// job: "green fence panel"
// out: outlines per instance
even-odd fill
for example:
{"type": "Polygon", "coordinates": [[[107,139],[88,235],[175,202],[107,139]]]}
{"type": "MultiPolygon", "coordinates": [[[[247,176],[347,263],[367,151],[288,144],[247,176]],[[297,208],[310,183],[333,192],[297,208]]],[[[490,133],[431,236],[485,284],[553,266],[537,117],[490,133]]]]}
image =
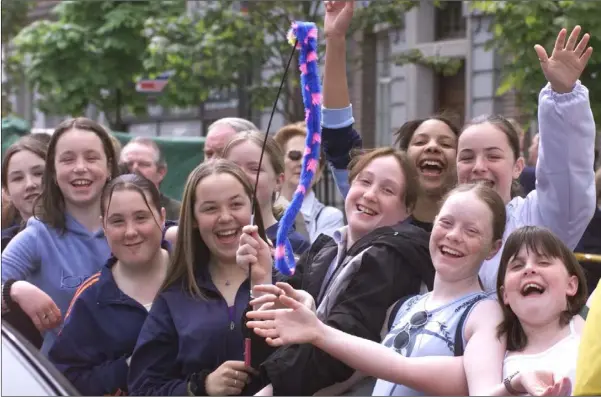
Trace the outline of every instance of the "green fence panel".
{"type": "MultiPolygon", "coordinates": [[[[153,139],[158,145],[165,157],[168,167],[168,171],[166,176],[161,185],[161,192],[166,195],[177,200],[181,200],[182,193],[189,173],[198,165],[203,161],[204,138],[166,137],[154,137],[153,139]]],[[[112,132],[124,146],[133,136],[127,133],[112,132]]]]}
{"type": "Polygon", "coordinates": [[[21,137],[29,133],[30,131],[30,126],[26,121],[19,118],[13,117],[7,117],[2,119],[1,126],[1,139],[2,137],[1,147],[2,157],[10,145],[11,145],[15,142],[21,137]]]}

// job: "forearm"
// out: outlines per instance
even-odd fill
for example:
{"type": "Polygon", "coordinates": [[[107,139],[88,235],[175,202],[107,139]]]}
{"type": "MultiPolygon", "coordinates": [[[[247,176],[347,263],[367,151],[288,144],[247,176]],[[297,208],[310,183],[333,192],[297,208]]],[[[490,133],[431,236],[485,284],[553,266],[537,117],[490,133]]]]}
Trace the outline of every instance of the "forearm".
{"type": "Polygon", "coordinates": [[[325,64],[324,68],[323,89],[323,106],[328,109],[339,109],[348,107],[350,103],[348,88],[346,65],[346,39],[343,37],[332,37],[326,39],[325,64]]]}
{"type": "Polygon", "coordinates": [[[367,375],[403,385],[433,395],[468,395],[468,389],[461,357],[443,357],[445,356],[407,358],[378,343],[369,340],[356,337],[323,324],[322,337],[315,342],[315,346],[355,369],[367,375]]]}

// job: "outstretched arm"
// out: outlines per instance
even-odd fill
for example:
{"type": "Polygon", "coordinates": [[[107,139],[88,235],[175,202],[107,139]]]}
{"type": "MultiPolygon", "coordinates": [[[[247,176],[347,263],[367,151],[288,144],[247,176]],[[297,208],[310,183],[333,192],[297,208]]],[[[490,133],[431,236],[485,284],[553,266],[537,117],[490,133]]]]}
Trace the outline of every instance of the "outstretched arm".
{"type": "Polygon", "coordinates": [[[248,314],[249,318],[262,321],[249,321],[248,326],[255,329],[256,334],[267,338],[267,342],[275,347],[295,343],[310,343],[349,366],[367,375],[404,385],[431,395],[467,395],[468,391],[462,358],[441,356],[406,358],[375,342],[348,334],[326,325],[317,319],[316,315],[305,306],[293,299],[283,295],[279,297],[281,303],[291,308],[267,311],[255,311],[248,314]]]}

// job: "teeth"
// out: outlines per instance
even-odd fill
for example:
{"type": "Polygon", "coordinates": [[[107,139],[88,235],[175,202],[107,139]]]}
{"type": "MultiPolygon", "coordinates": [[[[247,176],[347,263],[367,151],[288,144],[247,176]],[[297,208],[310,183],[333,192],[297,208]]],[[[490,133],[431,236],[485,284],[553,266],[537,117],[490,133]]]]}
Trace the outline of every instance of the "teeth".
{"type": "Polygon", "coordinates": [[[527,283],[522,289],[523,292],[525,292],[532,288],[533,289],[542,293],[544,290],[544,288],[536,284],[532,283],[527,283]]]}
{"type": "Polygon", "coordinates": [[[91,181],[85,180],[76,180],[71,183],[71,184],[77,186],[89,186],[91,183],[91,181]]]}
{"type": "Polygon", "coordinates": [[[237,232],[237,230],[228,230],[230,231],[226,231],[216,232],[217,235],[221,237],[228,237],[236,234],[237,232]]]}
{"type": "Polygon", "coordinates": [[[376,215],[376,213],[370,209],[360,205],[357,205],[357,208],[359,211],[371,216],[376,215]]]}
{"type": "Polygon", "coordinates": [[[462,256],[462,254],[458,251],[452,249],[445,246],[444,245],[441,249],[441,253],[442,251],[443,253],[458,257],[462,256]]]}

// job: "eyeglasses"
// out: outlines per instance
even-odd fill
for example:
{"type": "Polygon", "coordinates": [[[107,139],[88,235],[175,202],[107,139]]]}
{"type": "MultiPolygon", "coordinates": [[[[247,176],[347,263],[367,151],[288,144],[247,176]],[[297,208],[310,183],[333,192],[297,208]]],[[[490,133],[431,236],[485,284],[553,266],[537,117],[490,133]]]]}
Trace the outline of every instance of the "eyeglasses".
{"type": "Polygon", "coordinates": [[[430,315],[425,311],[421,311],[414,314],[410,319],[409,324],[405,325],[403,329],[396,335],[394,339],[393,344],[395,350],[399,351],[407,347],[411,339],[411,330],[424,327],[428,322],[430,315]]]}
{"type": "Polygon", "coordinates": [[[292,161],[296,161],[301,160],[302,156],[302,152],[297,150],[292,150],[287,153],[287,157],[292,161]]]}

